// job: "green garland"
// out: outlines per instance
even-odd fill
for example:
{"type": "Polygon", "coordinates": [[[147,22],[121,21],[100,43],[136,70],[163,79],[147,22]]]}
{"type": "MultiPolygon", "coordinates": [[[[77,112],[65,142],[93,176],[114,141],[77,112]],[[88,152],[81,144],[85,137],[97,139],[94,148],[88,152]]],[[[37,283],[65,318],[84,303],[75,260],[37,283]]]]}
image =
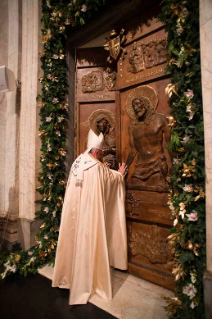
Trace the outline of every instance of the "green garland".
{"type": "Polygon", "coordinates": [[[171,75],[171,83],[167,86],[166,90],[170,97],[170,105],[172,109],[173,118],[172,139],[171,137],[170,149],[174,154],[172,183],[173,191],[170,197],[169,205],[174,217],[174,226],[169,237],[170,243],[173,249],[175,264],[173,271],[176,282],[176,289],[175,287],[176,298],[171,299],[167,298],[169,303],[167,309],[170,313],[170,318],[199,318],[204,318],[203,275],[206,265],[205,209],[204,193],[205,179],[203,117],[201,90],[200,55],[199,24],[199,0],[190,1],[168,0],[162,2],[162,12],[160,16],[160,20],[165,23],[168,34],[168,49],[169,61],[167,70],[171,75]]]}
{"type": "MultiPolygon", "coordinates": [[[[203,120],[201,94],[199,33],[199,17],[198,0],[191,1],[166,0],[162,1],[162,13],[159,19],[165,23],[168,34],[168,47],[169,61],[168,70],[171,74],[171,82],[167,89],[174,118],[172,122],[172,137],[169,150],[175,153],[172,179],[173,191],[170,197],[170,208],[175,216],[174,225],[169,239],[172,246],[176,264],[173,270],[176,278],[176,298],[170,299],[167,309],[171,314],[170,318],[204,318],[203,295],[203,274],[205,267],[206,252],[205,243],[204,184],[204,161],[203,120]]],[[[1,276],[2,278],[14,272],[25,276],[29,273],[36,273],[37,269],[47,264],[54,264],[54,259],[66,182],[65,156],[67,152],[66,146],[68,107],[66,96],[68,92],[67,69],[65,58],[65,43],[72,30],[86,23],[101,11],[109,1],[99,0],[72,0],[42,0],[42,21],[43,25],[42,32],[44,48],[40,54],[43,72],[43,76],[40,80],[42,84],[42,93],[38,98],[41,122],[39,134],[42,140],[41,159],[42,170],[39,176],[40,185],[38,189],[41,195],[40,210],[35,214],[44,221],[39,232],[36,236],[37,244],[26,251],[11,253],[5,261],[1,276]]]]}
{"type": "Polygon", "coordinates": [[[109,1],[105,0],[72,0],[42,0],[42,36],[43,50],[40,54],[41,64],[43,71],[43,75],[40,79],[42,86],[42,93],[37,98],[40,111],[40,116],[41,124],[39,130],[39,135],[42,141],[40,163],[41,161],[41,172],[38,179],[41,184],[37,189],[41,195],[41,199],[37,201],[40,205],[40,209],[36,214],[43,222],[36,236],[36,245],[25,251],[17,251],[12,253],[8,256],[1,257],[4,262],[0,269],[2,279],[8,275],[13,273],[17,273],[25,276],[29,273],[36,273],[38,269],[47,264],[54,265],[55,254],[59,230],[61,212],[66,184],[66,176],[65,157],[67,152],[66,145],[68,125],[67,123],[68,115],[68,104],[66,99],[68,92],[68,86],[67,73],[68,69],[65,58],[66,57],[65,46],[66,40],[73,30],[89,21],[101,12],[109,1]]]}

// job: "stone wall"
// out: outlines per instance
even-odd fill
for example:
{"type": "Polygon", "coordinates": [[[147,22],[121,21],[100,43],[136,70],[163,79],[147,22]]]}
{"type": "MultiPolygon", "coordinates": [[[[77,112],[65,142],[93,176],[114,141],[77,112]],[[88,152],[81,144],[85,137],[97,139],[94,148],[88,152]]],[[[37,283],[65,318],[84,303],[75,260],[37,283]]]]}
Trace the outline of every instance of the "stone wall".
{"type": "MultiPolygon", "coordinates": [[[[19,210],[18,198],[19,184],[18,171],[19,161],[18,157],[19,151],[19,120],[20,116],[19,112],[20,108],[20,91],[17,89],[13,91],[0,94],[3,103],[1,103],[1,126],[0,131],[1,147],[0,184],[0,237],[5,240],[6,243],[11,244],[17,241],[17,222],[19,210]]],[[[12,72],[13,70],[16,79],[20,78],[21,52],[21,9],[20,2],[15,0],[3,0],[0,4],[0,20],[2,24],[2,28],[0,46],[3,53],[0,60],[0,65],[6,65],[12,72]]]]}
{"type": "Polygon", "coordinates": [[[40,24],[41,10],[39,0],[1,0],[0,5],[0,24],[1,28],[0,41],[0,65],[6,65],[10,70],[14,72],[15,78],[21,80],[21,88],[10,92],[0,93],[0,199],[0,244],[6,245],[10,248],[14,242],[19,241],[24,248],[30,247],[34,242],[34,235],[37,230],[34,219],[36,208],[35,202],[36,196],[37,177],[39,169],[39,158],[40,142],[38,137],[39,117],[36,102],[36,97],[39,91],[38,78],[40,75],[39,48],[41,48],[40,24]]]}

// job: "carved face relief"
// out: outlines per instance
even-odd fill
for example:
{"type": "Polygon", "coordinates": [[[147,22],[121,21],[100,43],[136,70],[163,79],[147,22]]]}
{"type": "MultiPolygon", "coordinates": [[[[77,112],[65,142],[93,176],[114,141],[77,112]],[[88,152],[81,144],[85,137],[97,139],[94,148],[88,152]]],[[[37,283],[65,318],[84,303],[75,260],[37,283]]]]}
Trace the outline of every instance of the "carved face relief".
{"type": "Polygon", "coordinates": [[[101,120],[97,122],[97,128],[99,131],[100,132],[104,134],[107,132],[110,126],[107,120],[103,118],[102,120],[101,118],[101,120]]]}
{"type": "Polygon", "coordinates": [[[155,111],[158,103],[158,99],[156,91],[151,87],[146,85],[144,85],[134,89],[128,96],[126,103],[126,108],[127,112],[131,119],[136,120],[138,117],[136,113],[134,108],[133,103],[134,100],[138,100],[142,101],[142,105],[144,103],[146,110],[148,110],[155,111]]]}
{"type": "Polygon", "coordinates": [[[135,98],[132,102],[132,105],[135,113],[137,117],[138,118],[142,117],[145,114],[146,110],[146,105],[143,99],[139,98],[135,98]]]}

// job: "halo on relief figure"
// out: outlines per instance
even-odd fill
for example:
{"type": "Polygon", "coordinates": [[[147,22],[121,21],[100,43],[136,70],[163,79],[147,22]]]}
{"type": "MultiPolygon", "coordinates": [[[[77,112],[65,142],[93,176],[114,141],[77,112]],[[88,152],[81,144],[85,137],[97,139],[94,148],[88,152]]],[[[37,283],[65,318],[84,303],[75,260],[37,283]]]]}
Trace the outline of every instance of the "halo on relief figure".
{"type": "Polygon", "coordinates": [[[133,99],[138,98],[138,99],[142,97],[146,98],[150,102],[151,108],[154,112],[156,110],[158,103],[158,97],[156,92],[152,87],[147,85],[143,85],[136,88],[129,94],[126,103],[126,108],[127,112],[131,119],[135,120],[136,118],[136,117],[132,104],[133,99]]]}
{"type": "Polygon", "coordinates": [[[106,109],[99,109],[93,112],[92,113],[88,119],[88,122],[91,129],[98,135],[100,134],[100,133],[97,127],[98,122],[102,120],[103,119],[107,120],[110,126],[109,133],[110,133],[114,130],[115,126],[115,120],[114,116],[112,112],[106,109]]]}

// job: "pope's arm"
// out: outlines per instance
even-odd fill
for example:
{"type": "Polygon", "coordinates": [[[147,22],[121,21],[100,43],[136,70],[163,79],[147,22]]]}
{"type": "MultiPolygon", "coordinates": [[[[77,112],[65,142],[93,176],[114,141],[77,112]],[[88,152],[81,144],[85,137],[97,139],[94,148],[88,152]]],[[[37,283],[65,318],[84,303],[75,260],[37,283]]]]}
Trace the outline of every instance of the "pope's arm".
{"type": "Polygon", "coordinates": [[[134,140],[132,132],[132,126],[129,126],[129,141],[131,150],[128,156],[126,163],[127,167],[131,167],[130,166],[132,163],[134,159],[137,154],[137,152],[134,145],[134,140]]]}

